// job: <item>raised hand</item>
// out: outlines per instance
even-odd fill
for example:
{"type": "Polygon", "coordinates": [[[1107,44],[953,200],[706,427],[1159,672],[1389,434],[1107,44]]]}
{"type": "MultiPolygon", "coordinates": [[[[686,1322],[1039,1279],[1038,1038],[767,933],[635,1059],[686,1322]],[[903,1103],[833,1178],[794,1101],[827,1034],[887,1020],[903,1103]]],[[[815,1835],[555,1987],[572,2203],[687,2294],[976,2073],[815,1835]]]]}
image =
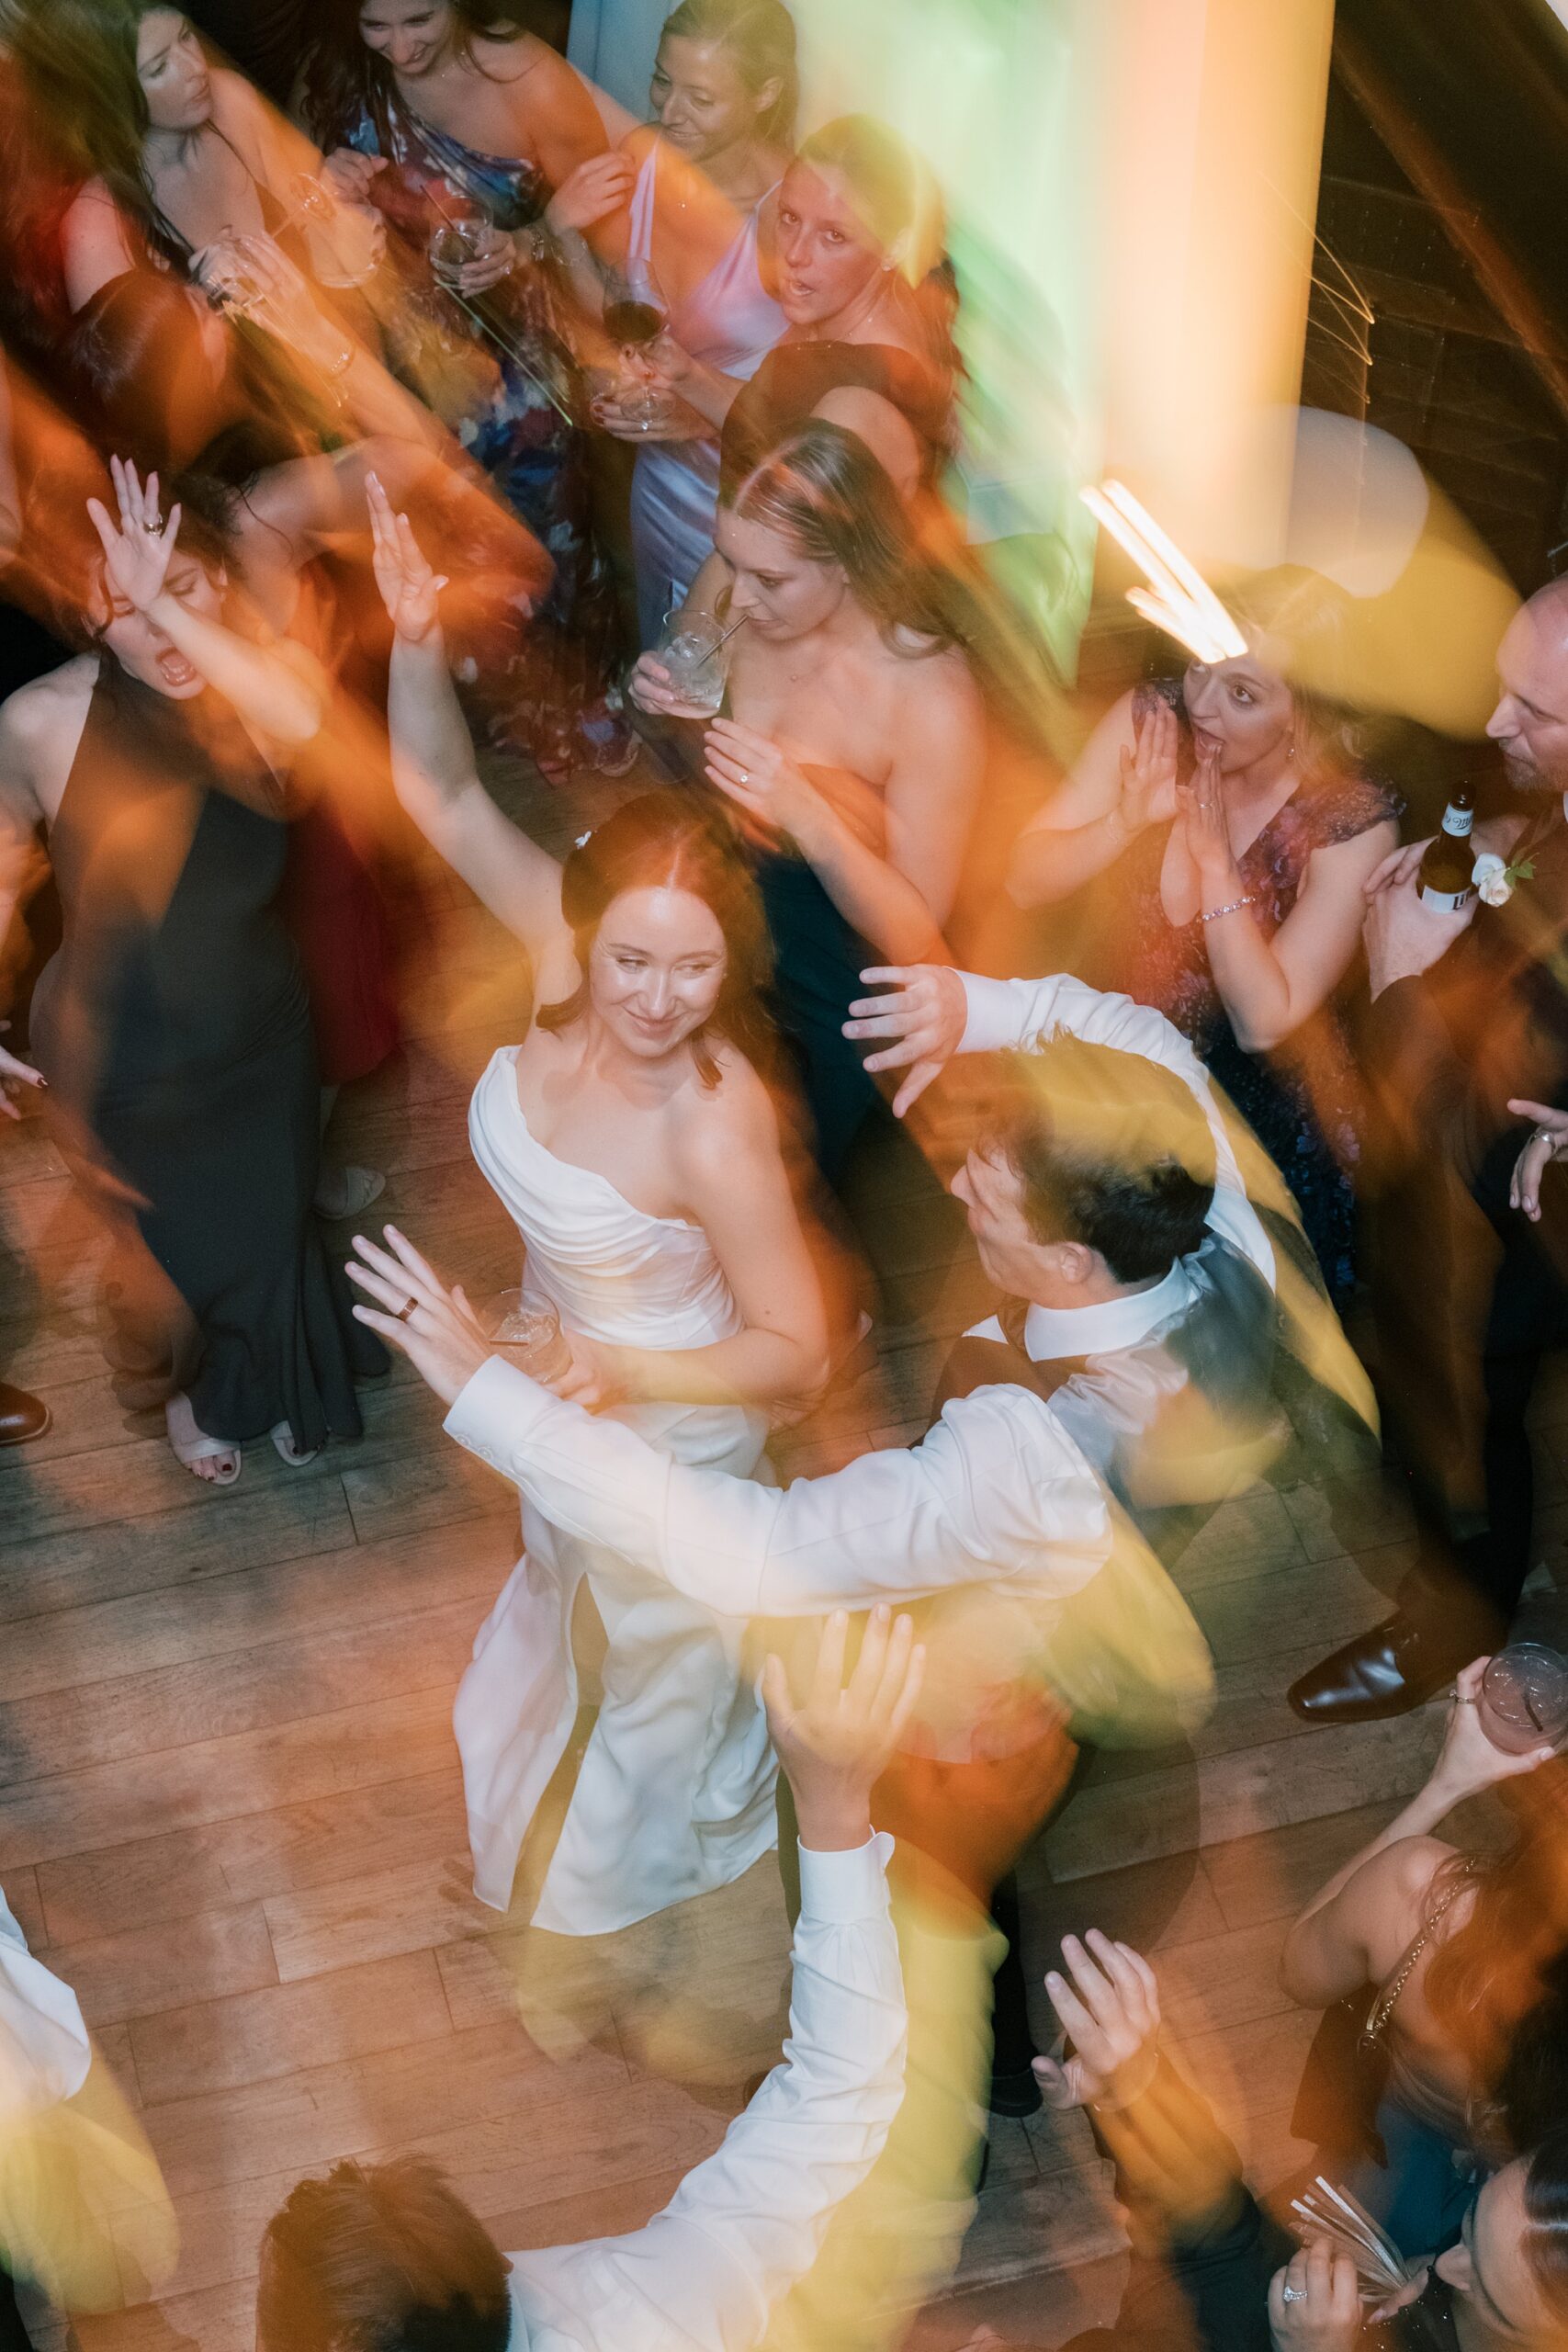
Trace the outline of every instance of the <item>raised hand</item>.
{"type": "Polygon", "coordinates": [[[1178,721],[1174,710],[1162,699],[1134,720],[1134,742],[1121,750],[1122,815],[1128,832],[1136,833],[1156,823],[1171,820],[1178,811],[1178,721]]]}
{"type": "Polygon", "coordinates": [[[163,591],[179,530],[182,508],[175,503],[166,522],[161,524],[158,475],[152,472],[143,486],[134,464],[111,455],[109,467],[118,506],[118,523],[96,498],[87,500],[87,511],[105,551],[105,586],[111,600],[128,603],[136,610],[144,613],[163,591]]]}
{"type": "Polygon", "coordinates": [[[900,1085],[892,1103],[895,1115],[901,1118],[959,1049],[969,1015],[962,977],[951,967],[922,965],[902,967],[869,967],[859,975],[864,983],[886,985],[888,994],[852,1001],[842,1033],[849,1038],[890,1038],[897,1041],[868,1056],[863,1065],[868,1072],[907,1068],[909,1073],[900,1085]]]}
{"type": "Polygon", "coordinates": [[[1150,1964],[1131,1947],[1091,1928],[1084,1940],[1065,1937],[1062,1951],[1072,1982],[1057,1971],[1047,1972],[1045,1985],[1063,2027],[1075,2044],[1075,2055],[1068,2061],[1037,2057],[1033,2068],[1048,2104],[1062,2109],[1101,2103],[1123,2104],[1145,2089],[1155,2072],[1161,2019],[1157,1983],[1150,1964]]]}
{"type": "Polygon", "coordinates": [[[847,1685],[843,1677],[850,1620],[842,1610],[830,1616],[823,1629],[809,1693],[797,1706],[782,1659],[771,1653],[763,1665],[761,1690],[775,1748],[795,1792],[802,1846],[820,1851],[862,1845],[869,1835],[871,1789],[890,1763],[911,1716],[923,1678],[925,1652],[913,1639],[913,1620],[879,1605],[865,1626],[860,1655],[847,1685]]]}
{"type": "Polygon", "coordinates": [[[418,1373],[448,1407],[493,1352],[461,1287],[447,1290],[431,1266],[395,1227],[383,1227],[387,1248],[378,1248],[356,1234],[353,1245],[358,1256],[346,1263],[347,1276],[376,1306],[355,1305],[354,1315],[407,1356],[418,1373]]]}
{"type": "Polygon", "coordinates": [[[406,514],[396,514],[377,474],[367,475],[366,492],[373,540],[373,561],[377,583],[397,635],[409,643],[420,643],[439,623],[439,592],[448,584],[447,575],[435,575],[419,546],[406,514]]]}
{"type": "Polygon", "coordinates": [[[1535,1130],[1517,1159],[1510,1182],[1509,1205],[1534,1222],[1540,1216],[1540,1186],[1546,1169],[1554,1159],[1568,1158],[1568,1113],[1522,1098],[1508,1100],[1507,1108],[1514,1115],[1534,1121],[1535,1130]]]}

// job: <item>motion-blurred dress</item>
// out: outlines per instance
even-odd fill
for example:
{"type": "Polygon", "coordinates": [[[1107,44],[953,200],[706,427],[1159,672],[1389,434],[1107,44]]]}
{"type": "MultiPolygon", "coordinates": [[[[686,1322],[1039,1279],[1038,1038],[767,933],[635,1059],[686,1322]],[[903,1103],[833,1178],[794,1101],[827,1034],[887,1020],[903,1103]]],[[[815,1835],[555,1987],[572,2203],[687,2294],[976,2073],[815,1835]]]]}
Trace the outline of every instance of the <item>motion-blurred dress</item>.
{"type": "MultiPolygon", "coordinates": [[[[763,1712],[739,1665],[740,1623],[714,1615],[618,1554],[550,1526],[524,1500],[524,1553],[479,1635],[455,1705],[479,1899],[506,1909],[519,1857],[540,1800],[568,1746],[580,1703],[570,1624],[578,1586],[585,1577],[607,1634],[601,1702],[535,1913],[535,1924],[563,1934],[605,1933],[736,1879],[774,1843],[773,1759],[763,1712]]],[[[635,1208],[603,1174],[558,1159],[532,1136],[518,1096],[515,1046],[493,1056],[470,1104],[470,1138],[478,1164],[517,1224],[525,1244],[524,1293],[528,1303],[554,1306],[566,1330],[617,1345],[665,1350],[705,1347],[736,1334],[742,1318],[703,1229],[635,1208]]],[[[739,1408],[650,1403],[615,1407],[612,1415],[681,1462],[750,1476],[767,1432],[763,1416],[739,1408]]]]}
{"type": "Polygon", "coordinates": [[[320,1153],[317,1069],[299,960],[275,910],[288,842],[276,780],[229,707],[211,693],[181,704],[131,677],[105,656],[48,846],[64,911],[64,939],[34,994],[33,1039],[68,1146],[87,1184],[127,1211],[137,1237],[117,1252],[105,1299],[109,1352],[122,1402],[141,1409],[184,1389],[203,1432],[239,1442],[287,1421],[302,1447],[362,1430],[354,1379],[385,1370],[385,1351],[355,1319],[342,1270],[330,1264],[310,1208],[320,1153]]]}
{"type": "MultiPolygon", "coordinates": [[[[1282,1173],[1297,1204],[1330,1295],[1338,1302],[1349,1294],[1355,1280],[1355,1182],[1360,1157],[1360,1089],[1343,1017],[1333,998],[1271,1055],[1254,1054],[1239,1045],[1210,970],[1201,921],[1178,930],[1167,920],[1160,896],[1160,875],[1169,828],[1146,831],[1111,871],[1094,945],[1082,960],[1082,977],[1159,1009],[1188,1037],[1282,1173]]],[[[1352,771],[1303,781],[1237,861],[1242,889],[1255,899],[1250,913],[1270,937],[1291,914],[1314,851],[1348,841],[1400,814],[1404,803],[1389,783],[1352,771]]],[[[1134,706],[1141,717],[1157,695],[1175,710],[1179,725],[1181,775],[1191,775],[1193,752],[1179,681],[1158,681],[1140,689],[1134,706]]]]}
{"type": "Polygon", "coordinates": [[[552,192],[536,161],[486,154],[423,121],[393,91],[386,98],[380,125],[363,106],[344,128],[341,140],[362,153],[385,155],[390,167],[373,182],[370,199],[382,210],[405,266],[408,288],[389,326],[389,361],[433,408],[545,548],[554,565],[554,580],[530,630],[528,668],[535,699],[581,705],[596,697],[613,646],[615,614],[609,574],[592,536],[586,440],[577,422],[582,402],[571,356],[553,320],[552,288],[544,271],[525,263],[484,295],[459,302],[435,283],[424,254],[431,233],[441,222],[474,209],[508,233],[539,221],[552,192]],[[541,620],[548,636],[549,676],[542,674],[541,620]]]}
{"type": "MultiPolygon", "coordinates": [[[[634,471],[630,512],[641,644],[653,646],[670,607],[683,601],[696,572],[712,550],[719,477],[719,446],[716,435],[707,438],[653,444],[638,450],[634,471]]],[[[730,377],[750,379],[784,328],[784,316],[761,282],[759,244],[761,213],[773,192],[771,188],[741,219],[733,241],[696,287],[671,306],[669,333],[689,356],[730,377]]],[[[660,148],[655,139],[640,167],[630,204],[629,258],[650,266],[660,148]]]]}

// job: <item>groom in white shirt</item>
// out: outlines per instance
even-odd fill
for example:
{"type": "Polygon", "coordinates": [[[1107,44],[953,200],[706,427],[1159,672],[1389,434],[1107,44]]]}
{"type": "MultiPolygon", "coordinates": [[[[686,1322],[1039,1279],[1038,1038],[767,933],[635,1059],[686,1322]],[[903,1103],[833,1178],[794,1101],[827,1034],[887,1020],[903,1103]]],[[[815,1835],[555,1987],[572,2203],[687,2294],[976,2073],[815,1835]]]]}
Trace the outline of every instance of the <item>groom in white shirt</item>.
{"type": "MultiPolygon", "coordinates": [[[[827,1476],[796,1480],[784,1490],[675,1463],[623,1425],[566,1402],[491,1351],[460,1293],[454,1297],[408,1240],[389,1227],[385,1250],[357,1238],[348,1271],[367,1302],[355,1312],[404,1351],[449,1408],[446,1431],[519,1486],[552,1523],[635,1558],[705,1605],[735,1617],[789,1617],[979,1589],[1049,1611],[1089,1585],[1114,1548],[1114,1510],[1092,1463],[1049,1398],[1006,1377],[949,1404],[919,1446],[871,1452],[827,1476]]],[[[951,1033],[954,990],[960,1017],[945,1050],[1031,1046],[1062,1032],[1175,1071],[1196,1100],[1213,1142],[1213,1185],[1205,1227],[1272,1285],[1275,1254],[1243,1186],[1232,1145],[1202,1069],[1181,1035],[1156,1012],[1060,977],[1035,982],[999,982],[941,974],[951,1033]]],[[[904,974],[909,996],[931,973],[904,974]]],[[[883,1001],[885,1022],[898,1018],[893,1000],[883,1001]]]]}
{"type": "MultiPolygon", "coordinates": [[[[925,969],[890,975],[896,993],[859,1008],[851,1032],[900,1040],[877,1060],[916,1061],[900,1108],[953,1050],[1034,1046],[1047,1070],[1059,1032],[1111,1068],[1115,1110],[1104,1156],[1128,1166],[1134,1238],[1154,1254],[1120,1277],[1074,1224],[1082,1204],[1055,1203],[1014,1161],[1028,1147],[1007,1136],[971,1153],[958,1189],[1023,1346],[1014,1353],[1002,1326],[979,1326],[954,1352],[979,1358],[920,1446],[866,1454],[830,1476],[775,1489],[674,1463],[615,1421],[595,1419],[491,1355],[471,1317],[403,1238],[389,1229],[387,1250],[356,1240],[360,1316],[403,1350],[449,1406],[448,1433],[517,1483],[552,1522],[638,1560],[705,1605],[734,1616],[787,1618],[892,1599],[930,1601],[928,1688],[917,1755],[878,1794],[880,1815],[979,1906],[1059,1790],[1065,1768],[1059,1714],[1039,1728],[1040,1686],[1060,1691],[1100,1729],[1132,1707],[1145,1736],[1174,1737],[1205,1710],[1213,1689],[1207,1649],[1186,1608],[1106,1488],[1138,1510],[1197,1500],[1189,1470],[1205,1453],[1183,1422],[1215,1363],[1233,1376],[1271,1348],[1274,1253],[1247,1196],[1206,1075],[1183,1039],[1159,1013],[1064,978],[1004,984],[925,969]],[[1032,1196],[1063,1221],[1043,1238],[1027,1228],[1032,1196]],[[1173,1447],[1138,1442],[1174,1415],[1173,1447]],[[1188,1342],[1205,1328],[1211,1340],[1195,1359],[1188,1342]]],[[[1239,1472],[1221,1447],[1210,1503],[1239,1472]]],[[[1087,1066],[1086,1102],[1106,1092],[1087,1066]]]]}
{"type": "Polygon", "coordinates": [[[339,2166],[330,2177],[299,2183],[263,2237],[257,2321],[258,2352],[740,2352],[761,2342],[780,2298],[810,2267],[833,2212],[875,2163],[901,2097],[907,2017],[884,1871],[892,1841],[871,1831],[869,1793],[904,1735],[924,1669],[909,1618],[874,1613],[846,1688],[847,1619],[839,1611],[823,1632],[807,1699],[796,1706],[778,1657],[769,1658],[761,1680],[772,1736],[796,1797],[803,1900],[794,1941],[790,2033],[784,2056],[712,2155],[642,2231],[505,2256],[434,2166],[420,2159],[339,2166]]]}

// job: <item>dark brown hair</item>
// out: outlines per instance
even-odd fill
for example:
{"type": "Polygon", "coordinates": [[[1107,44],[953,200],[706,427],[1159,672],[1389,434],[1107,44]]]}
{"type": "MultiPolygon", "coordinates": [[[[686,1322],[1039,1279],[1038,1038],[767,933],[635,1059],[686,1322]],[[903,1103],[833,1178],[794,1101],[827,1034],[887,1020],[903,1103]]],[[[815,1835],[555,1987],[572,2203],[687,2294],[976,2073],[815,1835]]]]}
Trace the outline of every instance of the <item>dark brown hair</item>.
{"type": "Polygon", "coordinates": [[[754,1064],[768,1061],[773,1039],[759,999],[771,975],[768,934],[760,898],[727,821],[692,798],[671,792],[646,794],[626,804],[573,849],[562,870],[562,909],[573,936],[581,978],[570,997],[536,1011],[536,1026],[556,1033],[580,1018],[589,1004],[588,960],[604,917],[616,899],[630,890],[661,888],[684,890],[706,906],[719,924],[727,950],[726,973],[713,1014],[688,1039],[700,1081],[706,1087],[716,1085],[720,1070],[705,1038],[709,1030],[730,1042],[754,1064]]]}
{"type": "Polygon", "coordinates": [[[750,473],[722,495],[722,503],[740,519],[762,525],[793,539],[812,561],[841,567],[857,603],[869,613],[894,650],[929,650],[952,639],[942,617],[937,583],[916,548],[907,513],[889,475],[859,435],[826,420],[814,420],[786,435],[750,473]],[[917,649],[898,646],[897,631],[913,631],[925,641],[917,649]]]}
{"type": "Polygon", "coordinates": [[[379,2165],[339,2164],[326,2178],[301,2181],[268,2225],[263,2240],[257,2324],[258,2352],[504,2352],[512,2331],[506,2261],[478,2220],[433,2164],[412,2157],[379,2165]]]}

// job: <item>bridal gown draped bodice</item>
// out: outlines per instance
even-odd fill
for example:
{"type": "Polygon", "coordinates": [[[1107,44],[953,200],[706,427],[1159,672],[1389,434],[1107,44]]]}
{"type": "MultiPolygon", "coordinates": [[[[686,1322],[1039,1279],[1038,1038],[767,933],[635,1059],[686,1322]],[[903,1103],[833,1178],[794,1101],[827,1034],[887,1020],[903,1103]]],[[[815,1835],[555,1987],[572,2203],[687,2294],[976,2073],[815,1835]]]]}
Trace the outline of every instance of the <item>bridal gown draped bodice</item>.
{"type": "MultiPolygon", "coordinates": [[[[570,1628],[576,1589],[586,1577],[607,1635],[601,1703],[533,1918],[537,1925],[570,1934],[603,1933],[738,1877],[773,1842],[773,1760],[761,1706],[739,1666],[743,1621],[716,1618],[623,1556],[554,1529],[524,1503],[524,1553],[480,1634],[456,1706],[479,1896],[504,1909],[528,1826],[570,1737],[579,1701],[570,1628]]],[[[518,1096],[515,1046],[495,1054],[473,1096],[468,1129],[477,1163],[518,1227],[525,1249],[523,1287],[528,1304],[554,1306],[566,1330],[594,1340],[659,1351],[702,1348],[737,1334],[743,1323],[723,1272],[701,1227],[639,1210],[605,1176],[558,1159],[534,1136],[518,1096]]],[[[679,1460],[750,1476],[767,1431],[763,1415],[739,1408],[660,1403],[615,1407],[615,1416],[679,1460]]]]}

